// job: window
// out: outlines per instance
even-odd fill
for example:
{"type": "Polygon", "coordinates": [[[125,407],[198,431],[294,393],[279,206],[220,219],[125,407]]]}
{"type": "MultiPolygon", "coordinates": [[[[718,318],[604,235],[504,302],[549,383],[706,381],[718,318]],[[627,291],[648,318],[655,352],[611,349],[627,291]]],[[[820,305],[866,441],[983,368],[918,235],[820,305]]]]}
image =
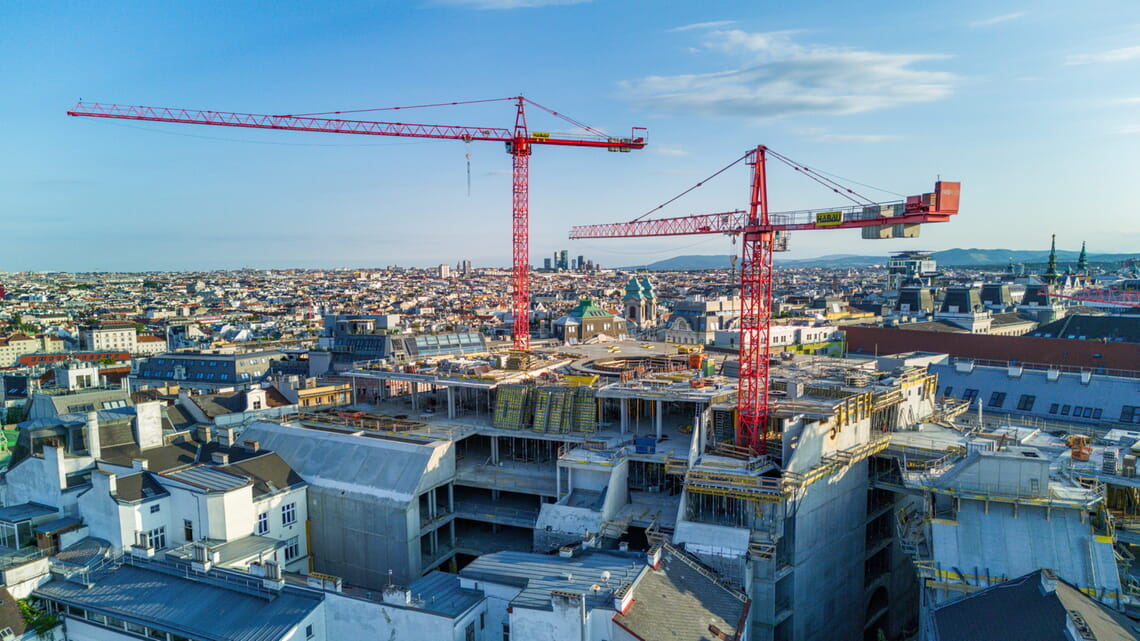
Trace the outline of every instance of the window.
{"type": "Polygon", "coordinates": [[[295,559],[299,556],[299,536],[295,536],[287,540],[284,550],[284,558],[287,563],[295,559]]]}
{"type": "Polygon", "coordinates": [[[296,522],[296,503],[290,503],[282,506],[282,525],[290,525],[296,522]]]}
{"type": "Polygon", "coordinates": [[[992,408],[1001,408],[1003,405],[1006,397],[1006,393],[1002,392],[993,392],[988,402],[988,406],[992,408]]]}
{"type": "Polygon", "coordinates": [[[1034,405],[1036,398],[1034,395],[1021,395],[1019,399],[1017,409],[1021,411],[1031,411],[1034,405]]]}
{"type": "Polygon", "coordinates": [[[1140,407],[1136,406],[1130,406],[1124,405],[1121,410],[1120,421],[1126,423],[1140,423],[1140,407]]]}
{"type": "Polygon", "coordinates": [[[160,512],[161,504],[155,504],[150,506],[149,511],[152,514],[160,512]]]}
{"type": "Polygon", "coordinates": [[[1075,406],[1073,407],[1072,416],[1075,417],[1080,417],[1082,414],[1083,410],[1083,406],[1075,406]]]}
{"type": "Polygon", "coordinates": [[[503,623],[503,632],[502,641],[510,641],[510,628],[509,623],[503,623]]]}
{"type": "Polygon", "coordinates": [[[968,402],[972,402],[976,398],[978,394],[978,389],[966,389],[963,394],[963,400],[968,402]]]}
{"type": "Polygon", "coordinates": [[[475,641],[476,638],[475,633],[475,623],[473,622],[467,625],[465,631],[465,641],[475,641]]]}
{"type": "Polygon", "coordinates": [[[190,520],[183,520],[184,532],[184,539],[189,542],[194,540],[194,533],[193,522],[190,520]]]}
{"type": "Polygon", "coordinates": [[[262,409],[262,402],[259,400],[255,400],[252,404],[252,409],[254,410],[258,410],[262,409]]]}
{"type": "Polygon", "coordinates": [[[1102,416],[1102,409],[1100,408],[1096,408],[1093,413],[1093,414],[1092,418],[1096,419],[1100,419],[1102,416]]]}
{"type": "Polygon", "coordinates": [[[145,534],[146,540],[149,546],[155,549],[162,549],[166,547],[166,539],[165,526],[161,526],[152,530],[151,530],[145,534]]]}
{"type": "Polygon", "coordinates": [[[263,512],[258,515],[257,519],[256,534],[261,535],[266,534],[269,530],[268,517],[268,513],[263,512]]]}
{"type": "Polygon", "coordinates": [[[1084,418],[1091,418],[1092,416],[1093,408],[1089,407],[1085,407],[1082,416],[1084,418]]]}
{"type": "Polygon", "coordinates": [[[1059,404],[1055,403],[1053,403],[1052,405],[1051,403],[1048,413],[1051,414],[1057,414],[1057,413],[1059,409],[1059,404]]]}
{"type": "Polygon", "coordinates": [[[947,397],[951,397],[953,389],[952,386],[946,386],[943,392],[943,396],[947,397]]]}
{"type": "Polygon", "coordinates": [[[1070,414],[1071,406],[1067,404],[1063,405],[1060,412],[1062,416],[1067,416],[1070,414]]]}
{"type": "Polygon", "coordinates": [[[314,635],[313,624],[308,624],[305,629],[305,633],[306,639],[312,639],[314,635]]]}

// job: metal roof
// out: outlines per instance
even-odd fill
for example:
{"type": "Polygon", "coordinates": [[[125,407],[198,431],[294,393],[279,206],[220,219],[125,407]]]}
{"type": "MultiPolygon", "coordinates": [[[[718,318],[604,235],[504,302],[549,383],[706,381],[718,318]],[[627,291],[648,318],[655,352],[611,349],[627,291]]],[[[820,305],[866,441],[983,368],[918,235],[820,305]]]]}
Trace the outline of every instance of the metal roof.
{"type": "Polygon", "coordinates": [[[312,591],[287,586],[270,599],[204,582],[175,576],[148,568],[125,565],[101,577],[92,587],[57,579],[38,588],[35,595],[206,641],[274,641],[284,638],[320,605],[324,595],[312,591]]]}
{"type": "Polygon", "coordinates": [[[32,520],[39,517],[52,516],[56,515],[60,512],[55,508],[32,502],[0,508],[0,521],[11,523],[15,523],[32,520]]]}
{"type": "Polygon", "coordinates": [[[482,601],[482,592],[461,588],[459,576],[441,571],[434,571],[407,586],[412,595],[413,603],[417,608],[445,615],[451,618],[457,618],[482,601]]]}
{"type": "Polygon", "coordinates": [[[437,445],[432,443],[416,444],[388,439],[371,438],[267,423],[254,423],[243,432],[242,439],[258,441],[263,448],[275,452],[310,485],[367,495],[382,503],[405,504],[413,500],[437,445]]]}
{"type": "Polygon", "coordinates": [[[459,572],[461,577],[473,580],[520,587],[522,591],[510,602],[512,607],[551,610],[551,592],[555,590],[574,592],[584,595],[592,607],[612,606],[613,591],[625,582],[632,582],[647,565],[642,555],[587,551],[570,558],[532,553],[506,551],[481,556],[459,572]],[[609,580],[603,579],[603,572],[609,572],[609,580]],[[595,593],[593,585],[598,585],[601,589],[595,593]]]}
{"type": "Polygon", "coordinates": [[[160,475],[169,478],[199,487],[208,492],[224,492],[233,490],[252,484],[251,479],[208,465],[198,465],[160,475]]]}

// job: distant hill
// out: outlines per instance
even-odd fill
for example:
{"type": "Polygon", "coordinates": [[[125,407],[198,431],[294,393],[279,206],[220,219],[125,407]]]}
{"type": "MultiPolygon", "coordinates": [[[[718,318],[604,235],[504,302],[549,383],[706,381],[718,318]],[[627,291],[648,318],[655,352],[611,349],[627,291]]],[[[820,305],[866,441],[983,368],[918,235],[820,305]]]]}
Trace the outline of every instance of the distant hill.
{"type": "MultiPolygon", "coordinates": [[[[1043,264],[1048,260],[1048,250],[970,249],[957,248],[933,252],[933,257],[940,266],[1004,266],[1012,259],[1014,263],[1043,264]]],[[[645,265],[628,266],[620,269],[627,270],[675,271],[723,269],[731,268],[730,255],[687,255],[670,258],[645,265]]],[[[836,254],[806,259],[775,259],[777,265],[789,267],[861,267],[886,264],[888,255],[870,255],[836,254]]],[[[1089,261],[1095,263],[1114,263],[1130,258],[1140,258],[1139,254],[1088,254],[1089,261]]],[[[1057,258],[1061,266],[1075,263],[1079,255],[1079,251],[1057,250],[1057,258]]]]}
{"type": "Polygon", "coordinates": [[[638,265],[619,268],[628,271],[647,269],[651,271],[676,271],[722,269],[727,269],[732,266],[730,255],[687,255],[670,258],[645,265],[638,265]]]}

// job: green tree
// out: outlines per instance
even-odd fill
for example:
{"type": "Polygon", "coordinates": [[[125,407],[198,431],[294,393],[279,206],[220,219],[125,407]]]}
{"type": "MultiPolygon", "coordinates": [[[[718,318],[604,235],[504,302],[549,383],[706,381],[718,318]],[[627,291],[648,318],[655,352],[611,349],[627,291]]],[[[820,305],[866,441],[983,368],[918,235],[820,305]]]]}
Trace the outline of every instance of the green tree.
{"type": "Polygon", "coordinates": [[[39,636],[43,636],[50,630],[60,623],[58,615],[49,613],[39,607],[39,603],[25,599],[19,599],[17,602],[20,612],[28,627],[35,631],[39,636]]]}

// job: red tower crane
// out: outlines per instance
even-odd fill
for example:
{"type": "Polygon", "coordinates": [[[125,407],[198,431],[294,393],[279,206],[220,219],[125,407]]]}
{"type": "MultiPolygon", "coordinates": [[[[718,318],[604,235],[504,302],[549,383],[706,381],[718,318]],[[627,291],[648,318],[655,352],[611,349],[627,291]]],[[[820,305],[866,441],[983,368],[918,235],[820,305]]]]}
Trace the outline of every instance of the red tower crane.
{"type": "Polygon", "coordinates": [[[714,214],[572,227],[570,239],[667,236],[701,234],[742,235],[740,372],[739,376],[737,445],[748,447],[761,454],[766,452],[769,414],[770,329],[772,300],[773,252],[787,250],[787,231],[865,228],[864,237],[871,238],[909,237],[916,235],[919,223],[946,222],[958,209],[960,183],[939,181],[933,193],[907,197],[903,202],[863,205],[833,209],[769,213],[768,207],[765,162],[770,155],[855,202],[857,194],[807,167],[794,162],[764,146],[758,146],[741,157],[753,168],[749,209],[714,214]]]}
{"type": "Polygon", "coordinates": [[[629,138],[612,137],[521,96],[508,98],[339,112],[330,112],[296,115],[269,115],[79,102],[66,114],[74,116],[281,130],[459,140],[464,141],[494,141],[506,143],[506,152],[512,156],[513,197],[512,202],[512,310],[514,321],[511,333],[515,349],[529,349],[529,200],[528,177],[529,159],[534,145],[547,145],[600,148],[615,152],[627,152],[645,147],[647,143],[646,128],[634,127],[629,138]],[[501,128],[419,124],[337,119],[314,117],[358,112],[444,106],[512,100],[517,105],[514,129],[501,128]],[[578,136],[553,136],[549,133],[528,131],[525,110],[527,104],[548,112],[584,130],[587,134],[578,136]]]}

